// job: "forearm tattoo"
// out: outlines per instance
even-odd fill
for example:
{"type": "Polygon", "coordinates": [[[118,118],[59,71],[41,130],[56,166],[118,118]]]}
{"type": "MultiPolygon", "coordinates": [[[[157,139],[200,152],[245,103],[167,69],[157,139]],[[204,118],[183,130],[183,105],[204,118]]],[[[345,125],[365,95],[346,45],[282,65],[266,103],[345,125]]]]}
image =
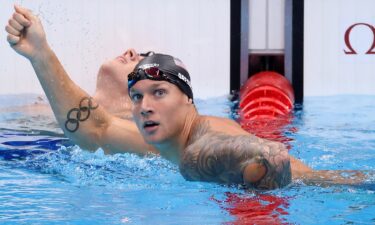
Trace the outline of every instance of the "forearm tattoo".
{"type": "Polygon", "coordinates": [[[84,121],[88,119],[90,116],[91,110],[93,110],[97,109],[99,105],[93,106],[93,104],[92,97],[84,97],[80,102],[78,108],[73,108],[69,110],[67,115],[67,119],[65,123],[65,128],[70,132],[74,132],[78,130],[79,128],[79,123],[84,121]]]}
{"type": "Polygon", "coordinates": [[[208,181],[231,184],[242,184],[261,189],[272,189],[282,187],[290,183],[291,179],[290,163],[287,149],[280,143],[264,140],[251,135],[246,135],[232,136],[222,133],[209,131],[207,123],[199,126],[194,132],[200,133],[200,135],[194,135],[185,151],[180,167],[181,174],[188,180],[208,181]],[[251,163],[260,163],[264,165],[267,170],[265,175],[257,183],[245,184],[243,178],[243,172],[246,166],[251,163]]]}

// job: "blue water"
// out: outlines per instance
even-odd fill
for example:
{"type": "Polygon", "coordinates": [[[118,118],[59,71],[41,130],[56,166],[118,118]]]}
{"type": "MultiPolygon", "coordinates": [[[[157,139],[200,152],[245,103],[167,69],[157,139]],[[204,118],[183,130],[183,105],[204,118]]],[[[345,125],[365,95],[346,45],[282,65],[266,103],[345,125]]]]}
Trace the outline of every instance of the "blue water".
{"type": "MultiPolygon", "coordinates": [[[[23,111],[21,106],[35,103],[34,96],[0,96],[0,224],[242,224],[246,223],[269,224],[375,224],[375,184],[372,179],[360,186],[335,186],[329,187],[309,186],[296,182],[285,188],[266,192],[246,191],[237,188],[208,183],[185,181],[178,171],[178,167],[157,156],[140,157],[130,154],[104,155],[101,150],[91,153],[76,147],[64,137],[54,121],[53,116],[31,111],[23,111]]],[[[290,153],[315,169],[358,169],[375,170],[375,96],[336,96],[334,97],[314,97],[306,98],[302,110],[297,110],[292,123],[286,127],[284,133],[290,140],[291,149],[290,153]]],[[[233,104],[224,97],[205,100],[197,100],[196,104],[200,113],[233,118],[230,108],[233,104]]]]}

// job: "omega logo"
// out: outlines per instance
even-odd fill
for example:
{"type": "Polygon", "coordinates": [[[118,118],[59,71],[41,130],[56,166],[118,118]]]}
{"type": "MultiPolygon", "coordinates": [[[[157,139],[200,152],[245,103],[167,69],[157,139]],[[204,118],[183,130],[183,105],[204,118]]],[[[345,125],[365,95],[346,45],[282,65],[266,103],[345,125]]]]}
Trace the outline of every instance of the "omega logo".
{"type": "Polygon", "coordinates": [[[352,25],[346,30],[344,38],[346,46],[348,50],[344,50],[345,54],[357,54],[357,53],[353,48],[350,42],[350,34],[353,28],[357,26],[365,26],[369,28],[372,31],[373,35],[373,39],[371,47],[368,50],[365,54],[375,54],[375,27],[369,24],[365,23],[357,23],[352,25]]]}

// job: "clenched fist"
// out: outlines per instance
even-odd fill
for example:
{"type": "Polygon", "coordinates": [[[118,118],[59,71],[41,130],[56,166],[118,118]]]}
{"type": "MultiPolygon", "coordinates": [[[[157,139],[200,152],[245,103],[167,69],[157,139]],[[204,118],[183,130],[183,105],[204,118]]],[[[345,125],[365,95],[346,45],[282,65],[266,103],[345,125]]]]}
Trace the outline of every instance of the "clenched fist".
{"type": "Polygon", "coordinates": [[[25,8],[15,5],[15,11],[8,23],[5,29],[8,33],[7,40],[13,49],[18,53],[24,56],[30,60],[32,60],[36,57],[38,57],[38,54],[48,47],[44,30],[42,25],[38,17],[34,15],[31,11],[25,8]]]}

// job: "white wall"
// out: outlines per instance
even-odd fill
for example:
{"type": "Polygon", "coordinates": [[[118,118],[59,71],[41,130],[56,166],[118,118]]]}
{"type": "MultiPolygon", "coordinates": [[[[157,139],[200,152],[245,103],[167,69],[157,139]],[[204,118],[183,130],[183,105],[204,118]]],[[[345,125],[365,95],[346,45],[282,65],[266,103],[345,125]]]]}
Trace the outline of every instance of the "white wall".
{"type": "Polygon", "coordinates": [[[306,96],[348,94],[375,94],[375,54],[364,54],[372,44],[375,37],[371,30],[364,26],[358,26],[353,29],[350,36],[350,40],[354,49],[359,53],[356,55],[350,55],[343,53],[346,48],[344,37],[346,30],[352,25],[356,23],[367,23],[375,27],[375,0],[305,0],[304,67],[304,91],[306,96]]]}
{"type": "Polygon", "coordinates": [[[284,49],[284,44],[285,4],[285,0],[249,0],[249,49],[251,53],[283,53],[284,49]]]}
{"type": "Polygon", "coordinates": [[[101,63],[120,54],[128,48],[133,47],[137,50],[142,51],[152,50],[158,52],[167,53],[178,57],[186,64],[191,75],[195,96],[201,98],[223,95],[229,93],[229,83],[230,9],[228,0],[82,0],[78,1],[74,0],[55,1],[51,0],[32,0],[16,1],[1,1],[0,14],[0,24],[1,28],[0,37],[0,94],[27,93],[43,93],[29,62],[14,52],[7,44],[4,28],[13,10],[13,4],[17,3],[30,8],[39,15],[45,27],[48,41],[75,82],[90,93],[94,93],[97,71],[101,63]]]}

